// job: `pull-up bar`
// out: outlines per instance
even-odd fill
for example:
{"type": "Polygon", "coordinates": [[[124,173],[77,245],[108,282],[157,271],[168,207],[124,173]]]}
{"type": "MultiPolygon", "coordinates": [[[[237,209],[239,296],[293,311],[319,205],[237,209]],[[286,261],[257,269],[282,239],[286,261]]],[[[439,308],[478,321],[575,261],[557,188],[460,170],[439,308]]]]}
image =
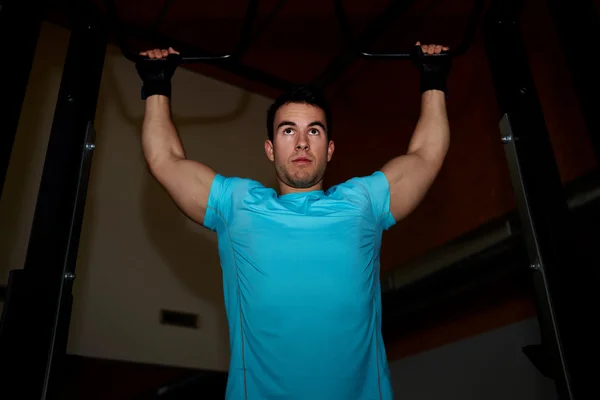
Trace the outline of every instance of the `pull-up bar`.
{"type": "MultiPolygon", "coordinates": [[[[251,39],[252,26],[256,18],[258,0],[249,0],[239,41],[234,51],[230,53],[220,54],[189,54],[180,56],[180,64],[187,64],[211,61],[224,61],[236,58],[246,50],[251,39]]],[[[397,53],[371,53],[360,49],[357,40],[351,32],[346,11],[342,0],[334,0],[335,13],[339,21],[344,38],[356,51],[360,56],[375,59],[386,59],[407,60],[414,57],[414,50],[397,53]]],[[[474,0],[474,5],[461,44],[454,49],[437,54],[424,55],[434,57],[455,57],[464,54],[467,50],[476,32],[477,26],[484,7],[484,0],[474,0]]],[[[114,0],[104,0],[107,11],[112,24],[116,28],[117,40],[123,54],[129,61],[136,62],[142,60],[165,61],[164,57],[159,59],[141,56],[129,48],[124,37],[125,30],[120,21],[114,0]]],[[[158,18],[159,22],[166,12],[168,5],[172,4],[168,0],[158,18]]],[[[283,0],[275,9],[280,8],[284,2],[283,0]]]]}
{"type": "MultiPolygon", "coordinates": [[[[413,50],[399,53],[370,53],[359,48],[358,42],[352,33],[350,28],[346,11],[342,0],[334,0],[335,11],[341,27],[343,34],[346,39],[356,50],[360,56],[373,59],[386,59],[407,60],[414,57],[413,50]]],[[[474,6],[470,16],[468,24],[464,34],[463,40],[459,46],[453,49],[437,54],[427,55],[434,57],[455,57],[464,54],[467,50],[476,32],[477,25],[484,8],[483,0],[475,0],[474,6]]]]}
{"type": "MultiPolygon", "coordinates": [[[[250,35],[258,7],[258,0],[248,0],[244,22],[238,43],[234,51],[230,53],[220,54],[193,54],[185,55],[180,58],[180,63],[185,64],[212,61],[222,61],[235,58],[240,55],[246,48],[251,36],[250,35]]],[[[154,59],[140,55],[130,49],[126,42],[123,34],[124,30],[119,18],[115,3],[115,0],[105,0],[104,2],[112,25],[116,28],[117,40],[123,54],[130,61],[135,62],[142,60],[164,61],[164,59],[154,59]]],[[[171,3],[169,1],[163,9],[159,20],[166,12],[166,6],[171,3]]]]}

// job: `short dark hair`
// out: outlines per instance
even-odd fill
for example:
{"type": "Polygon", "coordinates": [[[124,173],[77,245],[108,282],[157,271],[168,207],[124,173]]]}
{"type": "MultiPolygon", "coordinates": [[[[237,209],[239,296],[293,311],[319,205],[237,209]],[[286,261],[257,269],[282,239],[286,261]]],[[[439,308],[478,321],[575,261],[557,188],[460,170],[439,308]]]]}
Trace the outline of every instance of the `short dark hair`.
{"type": "Polygon", "coordinates": [[[268,137],[272,142],[274,138],[274,121],[277,110],[282,106],[289,103],[296,103],[312,105],[322,109],[325,115],[325,121],[327,137],[331,140],[331,116],[329,107],[321,91],[308,85],[297,85],[279,96],[272,104],[269,108],[267,114],[267,131],[268,137]]]}

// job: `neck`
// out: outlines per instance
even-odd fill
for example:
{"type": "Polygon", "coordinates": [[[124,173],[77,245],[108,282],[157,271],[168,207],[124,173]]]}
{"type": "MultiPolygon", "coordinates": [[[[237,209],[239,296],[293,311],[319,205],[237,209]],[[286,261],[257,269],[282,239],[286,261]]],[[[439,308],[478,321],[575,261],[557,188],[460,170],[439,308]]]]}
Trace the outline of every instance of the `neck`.
{"type": "Polygon", "coordinates": [[[322,180],[320,181],[316,184],[308,188],[296,188],[288,185],[278,179],[279,186],[281,195],[285,195],[293,193],[307,193],[309,192],[323,190],[323,184],[322,180]]]}

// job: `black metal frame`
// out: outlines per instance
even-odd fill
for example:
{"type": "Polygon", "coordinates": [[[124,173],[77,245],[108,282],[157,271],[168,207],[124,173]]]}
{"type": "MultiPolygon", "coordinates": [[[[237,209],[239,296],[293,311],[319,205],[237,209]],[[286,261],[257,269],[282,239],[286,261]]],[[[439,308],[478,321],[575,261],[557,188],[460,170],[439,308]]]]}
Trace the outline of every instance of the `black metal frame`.
{"type": "MultiPolygon", "coordinates": [[[[97,10],[88,8],[92,2],[73,2],[74,14],[71,37],[55,113],[24,270],[11,271],[0,328],[0,360],[9,367],[0,377],[0,388],[9,393],[18,393],[20,399],[54,398],[59,390],[61,364],[65,354],[72,299],[71,293],[94,139],[93,125],[107,41],[107,33],[97,10]],[[26,336],[36,331],[36,341],[27,341],[26,336]]],[[[500,126],[514,188],[538,301],[540,325],[546,351],[552,363],[550,369],[562,398],[571,399],[582,393],[581,397],[594,398],[582,361],[587,361],[577,346],[581,335],[594,340],[593,320],[587,325],[577,316],[571,318],[572,311],[585,308],[576,278],[567,266],[575,253],[569,241],[566,201],[518,29],[517,17],[521,4],[515,0],[495,0],[489,10],[484,27],[486,50],[502,115],[500,126]]],[[[332,74],[353,58],[346,52],[318,82],[326,85],[332,74]]],[[[188,62],[224,60],[232,57],[205,55],[188,57],[188,62]]],[[[40,24],[32,21],[33,39],[40,24]]],[[[29,46],[26,61],[31,59],[33,49],[29,46]]],[[[17,92],[18,108],[23,99],[17,92]]],[[[256,6],[255,0],[251,0],[249,7],[256,6]]],[[[393,58],[403,58],[403,54],[396,54],[393,58]]],[[[247,44],[238,46],[243,52],[247,44]]]]}
{"type": "Polygon", "coordinates": [[[2,391],[26,399],[43,399],[56,398],[61,388],[61,374],[66,349],[72,302],[72,289],[94,140],[94,121],[107,43],[104,28],[97,12],[87,8],[86,2],[73,2],[71,6],[75,17],[62,77],[30,237],[24,268],[11,271],[0,326],[0,359],[6,367],[0,377],[2,391]],[[27,340],[30,334],[35,334],[35,340],[27,340]]]}
{"type": "Polygon", "coordinates": [[[577,258],[573,238],[565,195],[531,72],[519,29],[518,18],[522,5],[522,0],[498,0],[493,2],[488,12],[483,31],[486,51],[502,116],[499,124],[527,249],[535,292],[542,340],[551,372],[561,399],[586,398],[598,398],[598,389],[593,387],[591,380],[585,378],[585,364],[589,355],[597,352],[597,339],[583,347],[581,339],[595,332],[592,308],[586,318],[581,318],[585,309],[592,306],[592,298],[581,288],[595,281],[593,274],[577,258]]]}
{"type": "Polygon", "coordinates": [[[2,101],[0,105],[0,119],[2,123],[2,132],[0,136],[0,198],[2,194],[19,120],[39,35],[44,11],[45,0],[37,0],[32,2],[10,1],[0,5],[0,37],[2,41],[4,54],[11,54],[11,62],[0,62],[0,77],[10,77],[10,85],[3,85],[2,101]],[[20,40],[10,40],[16,37],[20,40]]]}
{"type": "Polygon", "coordinates": [[[578,0],[574,1],[564,0],[549,0],[550,9],[553,15],[558,34],[571,76],[585,123],[587,127],[598,164],[600,164],[600,120],[597,115],[600,105],[598,94],[600,90],[600,75],[595,71],[590,71],[590,64],[582,59],[582,54],[586,54],[595,44],[600,35],[600,28],[599,11],[591,0],[578,0]]]}

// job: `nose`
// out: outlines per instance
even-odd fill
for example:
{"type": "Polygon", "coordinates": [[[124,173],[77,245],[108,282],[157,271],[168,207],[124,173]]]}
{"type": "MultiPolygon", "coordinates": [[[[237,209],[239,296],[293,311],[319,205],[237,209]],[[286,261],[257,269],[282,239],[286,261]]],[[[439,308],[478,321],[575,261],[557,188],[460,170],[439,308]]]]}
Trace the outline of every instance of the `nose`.
{"type": "Polygon", "coordinates": [[[297,151],[302,151],[300,150],[308,151],[309,149],[309,145],[305,135],[299,135],[297,143],[295,147],[297,151]]]}

